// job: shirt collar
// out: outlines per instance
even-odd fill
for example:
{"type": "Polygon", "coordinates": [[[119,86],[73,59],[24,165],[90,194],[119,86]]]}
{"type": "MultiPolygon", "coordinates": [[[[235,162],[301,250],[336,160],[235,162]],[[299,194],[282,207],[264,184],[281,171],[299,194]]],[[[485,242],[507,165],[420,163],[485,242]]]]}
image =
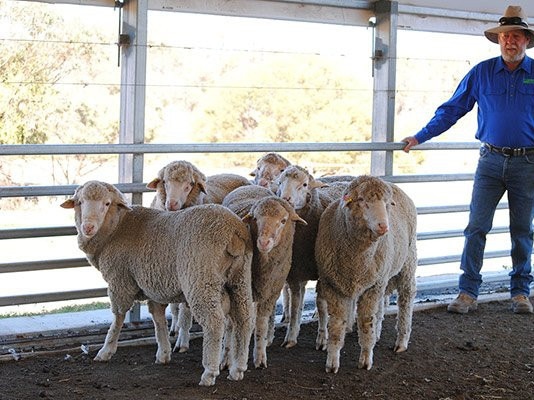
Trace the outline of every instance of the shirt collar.
{"type": "MultiPolygon", "coordinates": [[[[519,66],[518,69],[522,69],[526,72],[530,74],[532,70],[532,62],[533,60],[529,57],[525,55],[524,59],[523,60],[519,66]]],[[[502,58],[502,56],[499,56],[497,60],[497,67],[496,72],[498,72],[502,70],[506,70],[506,66],[502,58]]]]}

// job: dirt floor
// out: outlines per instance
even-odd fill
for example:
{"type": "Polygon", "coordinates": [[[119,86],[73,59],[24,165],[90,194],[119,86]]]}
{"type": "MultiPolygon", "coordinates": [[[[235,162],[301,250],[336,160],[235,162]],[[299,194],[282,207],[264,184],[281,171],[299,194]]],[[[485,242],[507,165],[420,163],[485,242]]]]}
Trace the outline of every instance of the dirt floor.
{"type": "Polygon", "coordinates": [[[278,328],[275,341],[268,350],[269,368],[256,370],[251,363],[243,381],[235,382],[227,380],[227,372],[223,370],[214,387],[199,387],[198,383],[202,372],[201,361],[201,338],[194,339],[189,353],[174,354],[170,365],[154,365],[155,345],[121,347],[109,363],[92,362],[96,348],[87,355],[81,351],[38,356],[0,363],[0,400],[50,399],[143,399],[220,399],[243,400],[316,399],[455,399],[534,399],[534,315],[515,315],[511,312],[509,300],[481,304],[476,312],[466,315],[447,314],[444,306],[414,313],[412,338],[408,352],[394,355],[392,349],[395,339],[395,316],[386,316],[381,340],[375,348],[374,365],[370,371],[357,369],[359,350],[356,333],[349,333],[342,353],[340,371],[336,374],[327,374],[324,369],[326,354],[315,350],[316,323],[312,322],[303,325],[298,345],[291,349],[280,348],[285,328],[278,328]]]}

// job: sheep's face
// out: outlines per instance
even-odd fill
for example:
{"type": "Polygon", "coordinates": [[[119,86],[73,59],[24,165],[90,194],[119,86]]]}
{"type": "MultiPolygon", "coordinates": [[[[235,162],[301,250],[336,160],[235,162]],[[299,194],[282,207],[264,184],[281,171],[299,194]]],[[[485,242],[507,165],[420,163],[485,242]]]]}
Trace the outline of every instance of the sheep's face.
{"type": "Polygon", "coordinates": [[[392,192],[390,187],[377,179],[375,180],[361,183],[355,187],[352,183],[342,196],[342,204],[349,212],[352,220],[358,223],[363,222],[370,232],[371,236],[376,238],[385,235],[389,230],[388,208],[395,203],[392,200],[392,192]]]}
{"type": "Polygon", "coordinates": [[[256,243],[258,250],[262,253],[268,253],[274,248],[280,244],[282,240],[287,239],[284,234],[289,224],[296,222],[307,224],[286,202],[278,198],[270,197],[261,200],[252,207],[249,214],[245,219],[252,223],[257,234],[257,239],[256,243]]]}
{"type": "Polygon", "coordinates": [[[197,187],[200,192],[205,192],[205,176],[195,167],[191,163],[181,160],[172,162],[167,165],[158,172],[158,177],[147,184],[147,188],[157,190],[157,195],[167,211],[177,211],[187,206],[187,201],[194,188],[197,187]]]}
{"type": "Polygon", "coordinates": [[[295,166],[289,166],[279,177],[277,181],[278,186],[277,195],[288,202],[295,210],[299,210],[305,207],[309,202],[311,198],[311,191],[319,187],[328,186],[320,181],[316,181],[305,169],[295,166]]]}
{"type": "Polygon", "coordinates": [[[96,181],[90,181],[77,189],[73,197],[61,204],[62,208],[74,208],[76,225],[79,234],[86,238],[90,238],[96,235],[104,223],[109,210],[112,205],[121,206],[131,209],[126,203],[121,193],[111,185],[96,181]]]}
{"type": "Polygon", "coordinates": [[[288,161],[283,158],[273,153],[263,157],[257,162],[257,167],[251,174],[254,178],[253,183],[262,187],[271,188],[271,186],[275,181],[278,176],[290,165],[288,161]]]}
{"type": "Polygon", "coordinates": [[[189,195],[193,189],[195,185],[195,183],[192,177],[189,178],[182,181],[172,179],[163,181],[163,186],[166,194],[165,207],[166,211],[175,211],[179,210],[183,208],[186,202],[189,195]]]}

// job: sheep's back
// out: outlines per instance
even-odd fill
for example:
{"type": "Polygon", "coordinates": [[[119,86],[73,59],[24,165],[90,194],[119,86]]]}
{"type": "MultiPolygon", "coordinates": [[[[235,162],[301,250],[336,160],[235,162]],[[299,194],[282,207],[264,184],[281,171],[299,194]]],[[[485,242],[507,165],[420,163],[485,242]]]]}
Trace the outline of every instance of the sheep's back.
{"type": "Polygon", "coordinates": [[[203,205],[185,209],[181,211],[169,212],[134,206],[133,211],[127,212],[113,236],[102,249],[99,259],[103,276],[107,282],[121,282],[127,277],[135,282],[148,298],[161,302],[177,302],[176,293],[181,292],[185,281],[189,286],[194,280],[203,279],[210,281],[222,280],[228,274],[235,258],[253,254],[246,226],[230,211],[219,205],[203,205]]]}
{"type": "Polygon", "coordinates": [[[205,202],[212,203],[221,204],[226,196],[235,189],[242,186],[251,185],[250,181],[245,177],[235,174],[226,173],[222,174],[218,174],[208,177],[206,183],[206,189],[207,193],[205,202]]]}

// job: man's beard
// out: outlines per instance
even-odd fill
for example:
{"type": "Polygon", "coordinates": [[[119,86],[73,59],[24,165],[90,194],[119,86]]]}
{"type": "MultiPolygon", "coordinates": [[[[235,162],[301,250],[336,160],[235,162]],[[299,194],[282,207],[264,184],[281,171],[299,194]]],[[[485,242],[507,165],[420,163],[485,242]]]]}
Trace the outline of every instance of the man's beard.
{"type": "Polygon", "coordinates": [[[502,56],[505,62],[514,63],[520,62],[525,56],[525,52],[524,50],[512,55],[511,55],[504,51],[502,52],[502,56]]]}

